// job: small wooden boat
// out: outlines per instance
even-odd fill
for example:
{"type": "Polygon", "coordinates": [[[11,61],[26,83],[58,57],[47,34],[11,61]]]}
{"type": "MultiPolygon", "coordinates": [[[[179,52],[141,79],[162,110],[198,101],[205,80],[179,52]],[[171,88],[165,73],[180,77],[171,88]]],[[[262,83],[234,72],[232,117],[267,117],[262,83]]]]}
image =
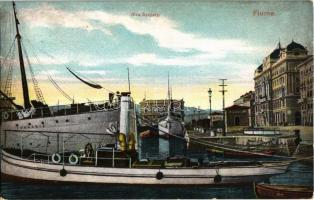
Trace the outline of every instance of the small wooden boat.
{"type": "Polygon", "coordinates": [[[256,184],[254,183],[255,194],[257,198],[281,199],[308,199],[313,197],[313,187],[311,186],[288,185],[281,185],[261,184],[256,184]]]}
{"type": "Polygon", "coordinates": [[[218,149],[212,148],[214,149],[207,149],[207,152],[211,155],[220,155],[227,158],[254,158],[267,157],[270,155],[274,155],[275,151],[270,150],[256,151],[236,150],[238,149],[230,150],[229,148],[228,150],[224,149],[218,149]]]}

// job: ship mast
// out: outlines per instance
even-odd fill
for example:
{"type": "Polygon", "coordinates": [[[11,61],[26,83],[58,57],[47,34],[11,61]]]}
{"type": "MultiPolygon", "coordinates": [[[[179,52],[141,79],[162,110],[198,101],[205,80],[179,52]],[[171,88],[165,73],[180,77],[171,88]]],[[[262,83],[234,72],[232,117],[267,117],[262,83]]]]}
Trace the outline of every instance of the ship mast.
{"type": "Polygon", "coordinates": [[[22,50],[21,45],[21,36],[19,32],[19,26],[18,28],[19,22],[19,21],[17,18],[15,7],[15,2],[12,2],[13,4],[14,15],[15,19],[16,31],[16,35],[18,47],[19,60],[20,66],[21,75],[23,92],[24,106],[25,109],[27,109],[31,107],[29,96],[29,94],[27,80],[26,76],[24,63],[22,50]]]}
{"type": "Polygon", "coordinates": [[[171,113],[171,103],[170,90],[170,86],[169,75],[169,71],[168,74],[168,108],[167,112],[168,110],[167,114],[167,118],[169,119],[171,114],[170,111],[171,113]]]}

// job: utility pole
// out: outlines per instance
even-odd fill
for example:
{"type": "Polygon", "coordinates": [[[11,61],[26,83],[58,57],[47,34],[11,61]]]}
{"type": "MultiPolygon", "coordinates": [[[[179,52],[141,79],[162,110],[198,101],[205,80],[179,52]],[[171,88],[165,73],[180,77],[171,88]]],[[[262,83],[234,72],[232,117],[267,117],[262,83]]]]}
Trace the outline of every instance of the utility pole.
{"type": "Polygon", "coordinates": [[[127,68],[128,82],[128,87],[129,93],[131,93],[130,88],[130,80],[129,71],[129,67],[127,68]]]}
{"type": "Polygon", "coordinates": [[[225,87],[228,85],[225,85],[225,81],[228,79],[218,79],[222,81],[222,84],[218,86],[221,86],[222,88],[222,90],[218,91],[222,93],[223,101],[222,100],[223,106],[223,136],[227,135],[226,134],[226,130],[225,132],[226,125],[224,124],[226,124],[225,113],[225,92],[227,92],[227,90],[225,90],[225,87]]]}
{"type": "Polygon", "coordinates": [[[197,111],[198,109],[198,122],[200,119],[200,107],[199,105],[197,111]]]}
{"type": "Polygon", "coordinates": [[[193,111],[193,120],[191,120],[195,122],[193,125],[193,128],[195,128],[197,123],[196,122],[195,112],[195,108],[193,111]]]}

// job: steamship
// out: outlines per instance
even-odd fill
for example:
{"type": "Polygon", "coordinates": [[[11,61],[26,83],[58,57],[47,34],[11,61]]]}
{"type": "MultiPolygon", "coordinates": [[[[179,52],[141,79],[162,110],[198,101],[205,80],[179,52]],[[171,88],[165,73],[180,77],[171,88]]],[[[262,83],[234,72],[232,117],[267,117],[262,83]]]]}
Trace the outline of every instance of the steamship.
{"type": "MultiPolygon", "coordinates": [[[[116,142],[115,135],[119,129],[120,111],[120,102],[121,96],[126,96],[126,93],[119,93],[115,94],[110,91],[108,101],[91,102],[83,103],[73,103],[69,105],[48,106],[45,102],[41,91],[35,78],[30,64],[28,63],[35,88],[37,100],[30,100],[29,88],[27,80],[31,77],[26,77],[26,68],[23,55],[27,55],[25,48],[22,48],[22,37],[19,31],[19,22],[14,1],[13,4],[13,11],[15,24],[17,49],[20,70],[21,74],[22,86],[24,105],[17,105],[9,95],[4,91],[0,91],[1,101],[1,105],[10,105],[5,109],[1,111],[1,146],[4,148],[16,148],[31,149],[37,152],[46,153],[59,152],[62,144],[62,140],[67,140],[67,150],[71,151],[75,149],[85,147],[81,145],[91,142],[95,142],[102,147],[116,142]],[[70,139],[67,137],[73,137],[70,139]]],[[[74,71],[68,68],[71,73],[82,82],[96,89],[102,89],[102,86],[95,83],[91,83],[78,76],[74,71]]],[[[54,80],[48,75],[49,79],[52,83],[63,94],[70,98],[54,80]]]]}
{"type": "MultiPolygon", "coordinates": [[[[38,101],[30,101],[21,45],[21,36],[19,32],[19,26],[14,1],[13,6],[19,57],[19,61],[22,79],[24,107],[17,105],[5,92],[1,92],[2,96],[16,108],[2,112],[1,131],[1,178],[23,179],[37,181],[100,183],[117,184],[189,185],[220,184],[233,184],[244,183],[267,179],[274,175],[285,173],[290,161],[277,162],[267,161],[260,162],[252,161],[226,161],[198,162],[187,157],[173,157],[161,159],[141,159],[139,155],[136,115],[135,105],[130,92],[123,92],[115,95],[111,93],[108,102],[92,102],[52,107],[38,101]]],[[[184,136],[184,126],[178,121],[177,126],[172,126],[175,120],[171,115],[170,109],[167,118],[159,123],[159,135],[167,134],[171,135],[174,129],[180,131],[174,133],[178,137],[184,136]]],[[[73,70],[68,69],[74,76],[90,86],[96,89],[102,86],[88,82],[77,75],[73,70]]]]}

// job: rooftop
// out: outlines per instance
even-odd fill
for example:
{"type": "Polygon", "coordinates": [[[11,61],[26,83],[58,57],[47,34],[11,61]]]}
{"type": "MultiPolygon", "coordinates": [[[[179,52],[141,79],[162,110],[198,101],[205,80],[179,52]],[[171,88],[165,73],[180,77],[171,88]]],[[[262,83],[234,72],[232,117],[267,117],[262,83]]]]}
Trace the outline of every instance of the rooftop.
{"type": "Polygon", "coordinates": [[[291,51],[296,49],[305,50],[307,49],[302,45],[298,43],[297,43],[292,40],[292,42],[286,47],[287,51],[291,51]]]}
{"type": "Polygon", "coordinates": [[[245,106],[233,105],[224,109],[227,110],[240,110],[249,109],[249,107],[245,106]]]}

